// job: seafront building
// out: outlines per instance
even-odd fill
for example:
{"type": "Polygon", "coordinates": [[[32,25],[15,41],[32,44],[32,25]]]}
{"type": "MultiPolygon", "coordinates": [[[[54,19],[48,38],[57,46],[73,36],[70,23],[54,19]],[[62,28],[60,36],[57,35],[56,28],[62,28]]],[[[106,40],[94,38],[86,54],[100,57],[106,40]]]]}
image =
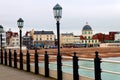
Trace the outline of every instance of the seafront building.
{"type": "Polygon", "coordinates": [[[20,45],[20,41],[19,43],[20,40],[19,37],[18,32],[12,32],[10,28],[6,33],[6,42],[7,46],[11,47],[15,47],[20,45]]]}
{"type": "Polygon", "coordinates": [[[55,35],[53,31],[43,31],[45,30],[39,31],[34,31],[34,29],[32,29],[31,34],[33,41],[33,43],[34,47],[39,48],[47,48],[55,46],[55,35]]]}
{"type": "Polygon", "coordinates": [[[83,26],[81,38],[82,42],[82,44],[85,44],[87,48],[88,47],[95,47],[99,46],[100,42],[99,42],[98,38],[94,37],[93,33],[94,35],[92,28],[88,23],[87,21],[86,24],[84,27],[83,26]]]}
{"type": "MultiPolygon", "coordinates": [[[[74,33],[61,33],[60,36],[60,47],[77,47],[75,48],[84,47],[99,47],[102,42],[102,46],[103,44],[104,43],[115,43],[120,42],[120,32],[114,31],[110,31],[109,34],[98,33],[94,34],[94,32],[92,28],[88,23],[87,21],[86,23],[83,27],[81,31],[81,34],[77,35],[74,35],[74,33]]],[[[33,28],[31,31],[27,31],[23,37],[22,38],[22,45],[27,47],[28,49],[35,48],[52,48],[57,47],[57,39],[55,39],[55,35],[53,31],[43,31],[45,30],[39,31],[40,30],[35,31],[33,28]]],[[[10,28],[6,33],[5,30],[2,34],[3,42],[2,40],[3,46],[14,47],[18,46],[19,48],[20,44],[20,41],[18,32],[12,32],[10,28]]],[[[3,29],[1,26],[0,28],[3,29]]]]}
{"type": "Polygon", "coordinates": [[[33,40],[31,35],[31,31],[27,31],[23,37],[23,45],[27,47],[27,49],[30,49],[33,45],[33,40]]]}
{"type": "MultiPolygon", "coordinates": [[[[2,47],[6,47],[6,34],[2,26],[0,24],[0,35],[2,35],[2,47]]],[[[1,42],[1,38],[0,41],[1,42]]],[[[0,45],[1,47],[1,44],[0,45]]]]}
{"type": "Polygon", "coordinates": [[[120,42],[120,33],[119,31],[116,35],[115,33],[115,41],[116,41],[120,42]]]}
{"type": "Polygon", "coordinates": [[[86,24],[83,28],[82,31],[82,35],[75,36],[73,33],[61,33],[61,37],[59,38],[61,38],[60,42],[62,47],[95,47],[99,46],[100,42],[99,42],[98,38],[97,38],[93,35],[93,31],[90,25],[89,26],[87,22],[86,24]]]}

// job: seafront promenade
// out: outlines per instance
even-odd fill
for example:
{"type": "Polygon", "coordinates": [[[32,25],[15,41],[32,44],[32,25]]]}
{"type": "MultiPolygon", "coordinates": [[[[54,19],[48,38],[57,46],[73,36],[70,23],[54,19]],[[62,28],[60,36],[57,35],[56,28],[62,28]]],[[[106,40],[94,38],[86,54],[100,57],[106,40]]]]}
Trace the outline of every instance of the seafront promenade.
{"type": "Polygon", "coordinates": [[[47,78],[41,75],[35,75],[34,73],[26,72],[22,70],[17,69],[12,67],[9,67],[4,65],[0,65],[0,80],[57,80],[52,78],[47,78]]]}

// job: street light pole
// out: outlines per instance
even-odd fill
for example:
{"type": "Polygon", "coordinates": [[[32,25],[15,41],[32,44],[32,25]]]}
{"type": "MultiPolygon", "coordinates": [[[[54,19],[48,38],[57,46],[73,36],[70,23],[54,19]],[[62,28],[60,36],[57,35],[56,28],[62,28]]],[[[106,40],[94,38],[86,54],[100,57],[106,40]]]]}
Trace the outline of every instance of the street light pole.
{"type": "Polygon", "coordinates": [[[21,38],[22,34],[22,30],[20,29],[19,33],[20,31],[20,54],[22,51],[22,41],[21,43],[22,39],[21,38]]]}
{"type": "Polygon", "coordinates": [[[60,26],[59,28],[60,24],[58,20],[56,24],[57,26],[57,32],[58,42],[57,40],[58,48],[58,55],[60,55],[60,35],[59,37],[60,33],[60,26]]]}
{"type": "Polygon", "coordinates": [[[24,22],[22,18],[19,18],[18,22],[17,20],[18,27],[20,31],[19,30],[20,34],[20,70],[24,69],[23,68],[23,60],[22,47],[22,30],[24,22]]]}
{"type": "Polygon", "coordinates": [[[57,78],[58,80],[62,80],[62,65],[61,61],[60,48],[60,22],[59,24],[60,19],[62,16],[62,7],[58,4],[56,4],[53,9],[54,13],[54,18],[56,19],[57,23],[56,22],[57,28],[57,42],[58,48],[57,61],[57,78]]]}

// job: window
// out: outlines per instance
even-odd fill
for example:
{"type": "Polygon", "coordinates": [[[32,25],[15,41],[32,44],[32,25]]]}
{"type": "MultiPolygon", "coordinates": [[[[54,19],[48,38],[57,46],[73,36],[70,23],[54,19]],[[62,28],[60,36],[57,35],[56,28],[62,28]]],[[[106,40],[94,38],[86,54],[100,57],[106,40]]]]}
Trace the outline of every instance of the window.
{"type": "Polygon", "coordinates": [[[16,44],[17,45],[19,45],[18,41],[16,44]]]}
{"type": "Polygon", "coordinates": [[[36,38],[36,41],[38,41],[38,38],[36,38]]]}
{"type": "Polygon", "coordinates": [[[90,34],[90,32],[87,33],[90,34]]]}
{"type": "Polygon", "coordinates": [[[97,43],[97,40],[94,41],[97,43]]]}
{"type": "Polygon", "coordinates": [[[42,38],[40,38],[40,41],[42,41],[42,38]]]}
{"type": "Polygon", "coordinates": [[[82,40],[82,43],[84,43],[84,40],[82,40]]]}
{"type": "Polygon", "coordinates": [[[13,46],[15,44],[13,41],[13,46]]]}
{"type": "Polygon", "coordinates": [[[52,38],[52,35],[49,36],[52,38]]]}
{"type": "MultiPolygon", "coordinates": [[[[16,39],[16,41],[19,41],[19,39],[16,39]]],[[[26,38],[25,37],[25,39],[26,39],[26,38]]]]}
{"type": "Polygon", "coordinates": [[[49,39],[52,41],[52,38],[49,39]]]}
{"type": "Polygon", "coordinates": [[[89,42],[90,44],[90,39],[89,42]]]}
{"type": "Polygon", "coordinates": [[[90,36],[88,36],[88,39],[90,39],[90,36]]]}

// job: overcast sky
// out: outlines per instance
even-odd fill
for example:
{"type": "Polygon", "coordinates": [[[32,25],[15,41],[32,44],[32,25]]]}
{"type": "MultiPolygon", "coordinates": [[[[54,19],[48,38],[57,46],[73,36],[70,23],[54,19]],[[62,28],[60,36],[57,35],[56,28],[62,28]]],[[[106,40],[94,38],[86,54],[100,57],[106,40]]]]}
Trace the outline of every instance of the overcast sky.
{"type": "Polygon", "coordinates": [[[10,29],[9,28],[14,31],[19,31],[18,27],[17,26],[17,21],[20,17],[23,18],[24,22],[23,33],[25,33],[25,31],[29,31],[34,28],[36,30],[51,30],[55,32],[56,34],[56,20],[54,19],[53,12],[53,8],[57,3],[61,5],[63,9],[62,14],[62,18],[60,21],[60,29],[62,33],[65,32],[72,32],[76,35],[80,35],[83,27],[86,23],[87,22],[88,22],[90,26],[91,26],[95,33],[101,32],[103,33],[107,33],[110,31],[120,31],[120,0],[0,0],[0,24],[3,25],[3,26],[6,31],[10,29]]]}

